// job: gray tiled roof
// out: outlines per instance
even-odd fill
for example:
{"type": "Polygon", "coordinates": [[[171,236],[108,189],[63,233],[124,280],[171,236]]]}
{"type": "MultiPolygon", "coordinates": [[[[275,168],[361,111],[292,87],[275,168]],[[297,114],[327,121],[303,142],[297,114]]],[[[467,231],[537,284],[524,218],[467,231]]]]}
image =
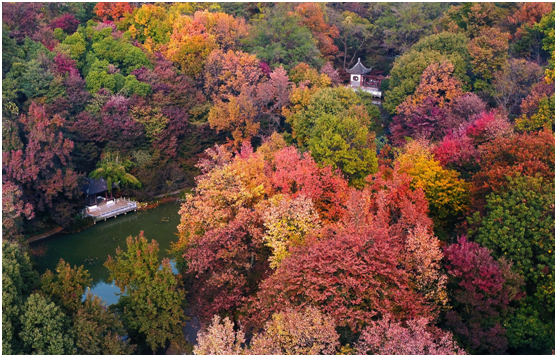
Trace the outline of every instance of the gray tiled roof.
{"type": "Polygon", "coordinates": [[[85,194],[90,195],[91,195],[103,192],[108,190],[107,186],[107,182],[102,178],[98,179],[87,179],[88,183],[83,186],[82,185],[82,190],[85,194]]]}
{"type": "Polygon", "coordinates": [[[350,69],[346,70],[348,73],[353,74],[366,74],[370,72],[371,70],[371,68],[367,69],[369,68],[364,67],[362,63],[360,62],[360,58],[358,58],[358,61],[356,65],[350,69]]]}
{"type": "MultiPolygon", "coordinates": [[[[87,178],[88,183],[82,186],[82,192],[88,195],[92,195],[104,192],[108,190],[106,180],[103,178],[97,179],[93,179],[87,178]]],[[[117,188],[119,186],[115,183],[112,184],[113,188],[117,188]]]]}

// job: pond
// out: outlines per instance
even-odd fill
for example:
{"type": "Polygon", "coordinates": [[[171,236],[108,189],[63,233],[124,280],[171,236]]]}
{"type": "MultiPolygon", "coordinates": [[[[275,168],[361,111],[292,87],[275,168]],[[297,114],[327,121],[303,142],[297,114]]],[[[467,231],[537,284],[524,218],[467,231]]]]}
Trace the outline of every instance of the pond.
{"type": "Polygon", "coordinates": [[[177,227],[180,221],[178,213],[181,205],[177,202],[163,204],[151,210],[134,212],[99,222],[95,225],[81,232],[74,234],[57,234],[45,239],[32,243],[32,247],[42,246],[47,249],[44,255],[36,258],[39,273],[43,274],[47,268],[54,272],[61,257],[73,267],[83,265],[89,272],[93,281],[89,290],[109,304],[117,303],[120,290],[115,285],[107,281],[109,277],[109,272],[103,265],[109,255],[114,256],[118,246],[126,250],[126,237],[131,236],[138,236],[141,230],[149,242],[153,239],[159,243],[159,259],[170,257],[168,252],[171,242],[177,241],[177,227]]]}

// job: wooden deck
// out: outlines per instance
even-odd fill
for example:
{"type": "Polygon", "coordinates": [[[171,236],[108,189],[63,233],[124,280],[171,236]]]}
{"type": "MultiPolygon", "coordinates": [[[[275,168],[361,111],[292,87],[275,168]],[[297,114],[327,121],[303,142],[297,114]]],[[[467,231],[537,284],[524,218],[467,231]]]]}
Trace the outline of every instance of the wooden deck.
{"type": "Polygon", "coordinates": [[[95,222],[101,220],[107,220],[108,218],[115,217],[121,214],[127,214],[127,212],[136,211],[137,209],[137,203],[126,198],[119,198],[112,201],[104,201],[104,200],[95,207],[88,207],[85,209],[84,216],[92,217],[95,222]]]}

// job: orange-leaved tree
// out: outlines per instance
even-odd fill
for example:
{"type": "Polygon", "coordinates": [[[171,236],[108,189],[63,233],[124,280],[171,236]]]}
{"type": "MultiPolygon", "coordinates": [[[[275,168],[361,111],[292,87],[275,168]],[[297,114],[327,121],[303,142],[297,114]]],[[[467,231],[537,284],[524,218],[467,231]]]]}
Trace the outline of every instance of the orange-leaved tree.
{"type": "Polygon", "coordinates": [[[121,19],[126,14],[132,13],[134,8],[132,4],[128,2],[100,2],[95,6],[95,11],[96,15],[104,21],[110,20],[117,21],[121,19]]]}
{"type": "Polygon", "coordinates": [[[395,162],[399,165],[400,171],[408,174],[412,179],[412,189],[421,188],[424,192],[429,204],[429,214],[436,225],[436,228],[447,229],[456,222],[468,208],[468,199],[469,184],[459,178],[460,175],[456,171],[444,169],[439,162],[434,159],[432,147],[424,140],[418,140],[408,143],[405,147],[403,153],[398,156],[395,162]]]}
{"type": "Polygon", "coordinates": [[[323,57],[332,60],[338,55],[339,48],[334,44],[334,39],[339,37],[339,31],[337,27],[329,24],[325,10],[325,3],[301,3],[296,6],[294,10],[301,18],[301,23],[310,30],[317,41],[317,47],[323,57]]]}

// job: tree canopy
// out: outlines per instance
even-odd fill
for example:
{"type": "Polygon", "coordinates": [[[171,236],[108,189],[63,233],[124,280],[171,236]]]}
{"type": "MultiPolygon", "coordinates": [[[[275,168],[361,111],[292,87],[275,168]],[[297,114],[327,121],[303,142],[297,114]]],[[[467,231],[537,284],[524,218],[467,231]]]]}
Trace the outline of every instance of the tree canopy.
{"type": "Polygon", "coordinates": [[[8,354],[242,353],[247,354],[462,354],[549,354],[554,346],[555,12],[553,3],[147,3],[5,3],[2,10],[2,134],[3,350],[8,354]],[[118,303],[108,306],[86,289],[97,282],[82,265],[69,265],[65,250],[48,251],[61,261],[39,277],[42,249],[26,240],[52,231],[77,232],[93,223],[83,212],[87,179],[105,179],[111,196],[135,201],[145,210],[178,196],[180,222],[167,259],[159,260],[159,244],[147,241],[139,227],[102,267],[121,293],[118,303]],[[189,317],[200,327],[198,341],[185,341],[183,327],[189,317]],[[368,69],[358,83],[348,71],[358,62],[368,69]]]}

